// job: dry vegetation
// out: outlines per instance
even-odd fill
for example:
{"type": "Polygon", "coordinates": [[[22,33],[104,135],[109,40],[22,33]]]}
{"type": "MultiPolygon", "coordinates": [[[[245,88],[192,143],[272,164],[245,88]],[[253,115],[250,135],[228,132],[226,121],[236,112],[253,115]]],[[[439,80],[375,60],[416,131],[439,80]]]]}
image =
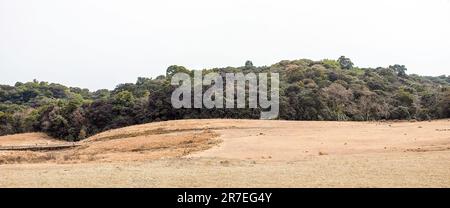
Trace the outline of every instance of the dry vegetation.
{"type": "Polygon", "coordinates": [[[50,137],[43,133],[24,133],[22,134],[17,134],[4,136],[0,136],[0,147],[5,146],[11,146],[18,145],[16,146],[23,145],[38,145],[57,144],[64,143],[64,141],[54,139],[50,137]]]}
{"type": "MultiPolygon", "coordinates": [[[[133,161],[151,160],[170,157],[180,157],[196,151],[208,149],[219,142],[216,138],[219,134],[207,129],[184,129],[176,130],[164,129],[160,127],[154,128],[148,125],[142,125],[104,132],[78,143],[80,146],[70,149],[55,151],[0,151],[0,164],[27,163],[81,163],[97,161],[102,162],[133,161]]],[[[20,145],[49,144],[42,141],[50,138],[47,136],[39,133],[30,133],[3,137],[0,143],[11,145],[11,141],[18,140],[15,138],[22,138],[20,145]]],[[[54,142],[51,138],[48,142],[54,142]]],[[[59,142],[61,145],[65,142],[59,142]]]]}
{"type": "MultiPolygon", "coordinates": [[[[229,120],[214,119],[216,120],[184,120],[152,123],[108,131],[79,142],[80,146],[70,149],[54,151],[0,151],[0,187],[176,187],[382,187],[450,187],[450,120],[443,120],[426,122],[335,122],[229,120]]],[[[0,146],[63,143],[41,134],[31,133],[0,137],[0,146]]]]}

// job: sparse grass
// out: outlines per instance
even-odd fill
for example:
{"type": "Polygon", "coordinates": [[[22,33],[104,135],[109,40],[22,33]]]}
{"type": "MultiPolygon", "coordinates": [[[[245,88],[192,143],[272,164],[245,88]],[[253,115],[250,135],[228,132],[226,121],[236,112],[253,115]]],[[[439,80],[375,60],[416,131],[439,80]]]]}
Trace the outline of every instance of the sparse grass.
{"type": "Polygon", "coordinates": [[[0,159],[0,164],[29,163],[41,163],[52,162],[60,164],[68,164],[89,162],[101,160],[103,162],[114,161],[118,160],[123,161],[150,160],[171,157],[181,157],[189,154],[193,152],[207,149],[221,142],[214,138],[219,135],[210,129],[200,128],[194,128],[181,130],[179,134],[168,134],[179,130],[167,130],[159,128],[139,132],[129,133],[124,133],[119,130],[112,133],[106,137],[95,138],[86,143],[84,142],[79,143],[80,146],[74,147],[73,149],[53,150],[45,152],[41,151],[17,151],[1,152],[0,159]],[[138,137],[141,135],[149,135],[149,137],[138,137]],[[113,134],[116,132],[120,134],[113,134]]]}
{"type": "Polygon", "coordinates": [[[57,156],[53,153],[41,153],[25,152],[27,153],[19,152],[22,154],[13,153],[0,156],[0,164],[6,164],[27,163],[40,163],[44,162],[55,161],[57,156]]]}
{"type": "Polygon", "coordinates": [[[212,130],[218,130],[239,129],[245,129],[247,128],[243,128],[232,126],[234,127],[218,127],[214,128],[214,127],[202,128],[198,128],[176,129],[169,129],[159,128],[141,131],[129,132],[122,132],[112,135],[100,136],[94,139],[96,141],[101,141],[118,139],[125,138],[130,138],[142,136],[160,135],[163,134],[178,133],[196,131],[202,131],[206,133],[212,133],[212,130]]]}
{"type": "Polygon", "coordinates": [[[0,151],[0,164],[24,163],[20,165],[0,165],[0,183],[2,187],[13,186],[103,187],[107,186],[120,187],[193,187],[202,186],[225,187],[265,187],[269,186],[280,187],[444,187],[449,187],[450,148],[447,131],[450,121],[384,123],[374,122],[334,122],[226,120],[190,120],[167,123],[165,128],[183,128],[220,127],[238,125],[254,129],[245,129],[221,130],[185,131],[166,134],[97,141],[95,138],[128,132],[156,129],[162,125],[151,124],[116,130],[95,136],[88,142],[79,142],[82,146],[71,149],[43,152],[14,152],[0,151]],[[221,142],[220,147],[207,151],[201,151],[212,147],[221,142]],[[40,161],[45,164],[25,164],[40,161]],[[106,174],[114,172],[114,179],[106,174]],[[433,177],[429,176],[433,169],[433,177]],[[266,136],[259,136],[261,132],[266,136]],[[221,137],[217,138],[219,132],[221,137]]]}

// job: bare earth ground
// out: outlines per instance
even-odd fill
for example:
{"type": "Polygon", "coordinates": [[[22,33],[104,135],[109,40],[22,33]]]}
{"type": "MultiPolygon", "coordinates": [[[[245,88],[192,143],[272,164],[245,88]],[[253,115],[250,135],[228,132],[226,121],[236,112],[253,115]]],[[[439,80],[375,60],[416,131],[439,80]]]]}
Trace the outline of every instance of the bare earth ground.
{"type": "MultiPolygon", "coordinates": [[[[357,122],[227,120],[226,120],[184,120],[154,123],[129,127],[101,133],[78,143],[82,146],[66,150],[33,152],[29,151],[0,151],[0,187],[450,187],[450,120],[443,120],[427,122],[357,122]]],[[[0,146],[19,145],[31,145],[58,142],[42,134],[33,133],[0,137],[0,146]]]]}

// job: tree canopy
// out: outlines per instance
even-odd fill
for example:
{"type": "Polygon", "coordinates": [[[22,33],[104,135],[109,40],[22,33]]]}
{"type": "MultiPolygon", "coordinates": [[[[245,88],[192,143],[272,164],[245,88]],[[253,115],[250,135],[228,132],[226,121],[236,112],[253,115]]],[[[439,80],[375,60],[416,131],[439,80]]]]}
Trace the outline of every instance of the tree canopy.
{"type": "MultiPolygon", "coordinates": [[[[388,67],[368,68],[358,68],[346,57],[342,56],[337,60],[326,59],[319,61],[304,59],[280,62],[269,66],[255,67],[251,61],[247,61],[242,67],[234,67],[207,69],[203,73],[216,72],[220,74],[241,72],[245,73],[274,72],[280,74],[280,110],[279,119],[292,120],[319,120],[356,121],[402,119],[411,119],[424,120],[450,117],[450,77],[444,75],[436,77],[413,75],[407,75],[405,66],[397,64],[388,67]]],[[[184,72],[193,75],[192,71],[182,66],[169,66],[165,75],[154,78],[139,77],[135,83],[120,84],[113,90],[102,89],[92,92],[87,89],[66,86],[34,80],[26,83],[17,82],[14,86],[0,85],[0,135],[34,131],[41,131],[58,138],[71,141],[76,141],[105,130],[149,122],[177,119],[206,118],[241,118],[258,119],[261,109],[173,109],[170,102],[171,95],[175,87],[170,85],[170,77],[177,72],[184,72]]]]}

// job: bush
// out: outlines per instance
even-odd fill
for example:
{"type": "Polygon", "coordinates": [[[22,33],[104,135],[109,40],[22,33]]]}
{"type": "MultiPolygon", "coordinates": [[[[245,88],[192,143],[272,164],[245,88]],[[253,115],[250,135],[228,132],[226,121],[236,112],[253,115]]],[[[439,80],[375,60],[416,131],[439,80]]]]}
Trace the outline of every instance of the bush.
{"type": "MultiPolygon", "coordinates": [[[[408,119],[415,118],[421,120],[450,117],[450,76],[424,77],[416,75],[406,76],[406,67],[402,65],[395,65],[385,68],[363,68],[353,67],[351,60],[342,56],[338,60],[329,60],[315,61],[304,59],[289,61],[282,61],[271,66],[256,67],[250,61],[241,67],[230,67],[205,70],[204,73],[214,71],[220,74],[242,72],[276,72],[280,73],[280,119],[295,120],[353,120],[408,119]]],[[[183,66],[169,66],[166,74],[153,79],[140,77],[135,83],[120,84],[113,90],[99,90],[92,92],[86,89],[66,87],[62,85],[35,81],[24,83],[18,83],[14,86],[0,85],[0,135],[32,131],[41,131],[58,138],[74,141],[84,139],[99,132],[114,128],[156,121],[190,118],[259,118],[260,109],[173,109],[170,100],[172,92],[176,87],[170,85],[170,78],[174,73],[183,72],[192,75],[192,71],[183,66]]]]}

